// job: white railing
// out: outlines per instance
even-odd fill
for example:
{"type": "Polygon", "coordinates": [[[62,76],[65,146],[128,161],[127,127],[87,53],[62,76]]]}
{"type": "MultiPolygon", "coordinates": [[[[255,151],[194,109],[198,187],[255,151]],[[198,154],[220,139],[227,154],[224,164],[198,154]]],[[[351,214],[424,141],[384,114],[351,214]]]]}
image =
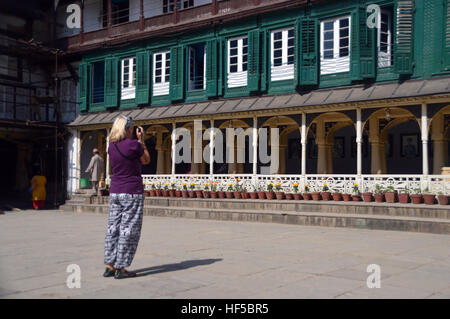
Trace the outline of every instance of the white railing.
{"type": "Polygon", "coordinates": [[[169,175],[143,175],[143,180],[149,190],[153,182],[154,184],[163,187],[167,184],[170,189],[171,182],[175,182],[175,186],[181,190],[185,182],[188,187],[193,183],[195,184],[195,189],[203,189],[206,183],[216,183],[218,190],[227,190],[229,184],[235,185],[236,179],[242,187],[246,187],[249,192],[255,189],[264,190],[271,181],[273,184],[280,183],[283,192],[293,192],[293,184],[297,182],[300,192],[302,192],[305,184],[309,186],[310,191],[321,191],[325,183],[332,192],[351,193],[356,183],[361,192],[374,192],[377,185],[386,188],[391,187],[397,191],[408,189],[411,193],[423,191],[427,189],[434,194],[450,194],[450,175],[428,175],[425,179],[423,175],[354,175],[350,174],[346,175],[338,175],[334,174],[330,175],[311,174],[305,175],[263,175],[241,174],[193,174],[191,175],[181,174],[169,175]]]}

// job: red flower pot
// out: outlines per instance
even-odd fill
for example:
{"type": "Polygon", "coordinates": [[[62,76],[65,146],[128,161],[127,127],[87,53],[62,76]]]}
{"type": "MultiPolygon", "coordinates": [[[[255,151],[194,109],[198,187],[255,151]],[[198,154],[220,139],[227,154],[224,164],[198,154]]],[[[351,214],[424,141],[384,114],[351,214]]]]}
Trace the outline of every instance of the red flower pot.
{"type": "Polygon", "coordinates": [[[439,205],[448,205],[448,197],[450,196],[444,195],[438,195],[438,201],[439,205]]]}
{"type": "Polygon", "coordinates": [[[244,199],[248,199],[249,197],[249,196],[248,192],[242,192],[241,194],[241,198],[244,199]]]}
{"type": "Polygon", "coordinates": [[[218,191],[218,195],[219,199],[223,199],[226,198],[225,192],[223,191],[218,191]]]}
{"type": "Polygon", "coordinates": [[[384,200],[385,198],[383,193],[376,193],[374,196],[375,200],[377,203],[381,203],[385,201],[384,200]]]}
{"type": "Polygon", "coordinates": [[[175,190],[171,189],[169,191],[169,196],[171,197],[175,197],[175,190]]]}
{"type": "Polygon", "coordinates": [[[364,193],[362,194],[364,202],[372,202],[372,193],[368,192],[366,193],[364,193]]]}
{"type": "Polygon", "coordinates": [[[209,191],[203,191],[202,194],[203,194],[203,198],[210,198],[211,192],[209,191]]]}
{"type": "Polygon", "coordinates": [[[435,201],[435,195],[429,194],[424,194],[423,196],[425,204],[428,205],[433,205],[435,201]]]}
{"type": "Polygon", "coordinates": [[[303,193],[302,195],[304,200],[311,200],[312,198],[310,193],[303,193]]]}
{"type": "Polygon", "coordinates": [[[333,200],[336,201],[341,201],[342,199],[342,194],[340,193],[333,193],[332,196],[333,200]]]}
{"type": "Polygon", "coordinates": [[[216,191],[212,191],[210,192],[210,196],[213,200],[214,199],[218,198],[218,193],[216,191]]]}
{"type": "Polygon", "coordinates": [[[160,194],[162,194],[160,189],[156,189],[155,191],[155,195],[158,197],[163,196],[160,194]]]}
{"type": "Polygon", "coordinates": [[[182,196],[182,191],[178,190],[176,190],[175,193],[176,197],[178,198],[182,196]]]}
{"type": "Polygon", "coordinates": [[[386,192],[385,195],[386,202],[390,203],[394,203],[396,200],[396,193],[394,192],[386,192]]]}
{"type": "MultiPolygon", "coordinates": [[[[293,194],[294,200],[302,200],[302,195],[299,193],[295,193],[293,194]]],[[[304,198],[305,193],[303,196],[304,198]]]]}
{"type": "Polygon", "coordinates": [[[361,201],[361,195],[353,195],[351,196],[353,201],[361,201]]]}
{"type": "Polygon", "coordinates": [[[196,193],[196,197],[199,198],[203,198],[203,191],[201,190],[196,190],[195,193],[196,193]]]}
{"type": "Polygon", "coordinates": [[[284,192],[275,192],[276,198],[278,200],[283,200],[284,198],[284,192]]]}
{"type": "Polygon", "coordinates": [[[258,199],[258,193],[256,192],[251,192],[249,193],[250,199],[258,199]]]}
{"type": "Polygon", "coordinates": [[[231,191],[226,191],[228,192],[225,192],[227,200],[228,199],[232,199],[233,197],[233,192],[231,191]]]}
{"type": "Polygon", "coordinates": [[[275,196],[274,192],[267,191],[265,192],[266,198],[266,199],[271,200],[275,198],[275,196]]]}
{"type": "Polygon", "coordinates": [[[331,197],[331,193],[329,192],[321,192],[321,194],[322,200],[327,201],[329,201],[331,197]]]}
{"type": "Polygon", "coordinates": [[[266,195],[264,191],[259,191],[260,192],[257,192],[259,200],[260,199],[266,199],[266,195]]]}
{"type": "MultiPolygon", "coordinates": [[[[146,197],[150,197],[150,192],[148,191],[144,191],[144,196],[146,197]]],[[[104,197],[103,193],[102,194],[104,197]]]]}
{"type": "Polygon", "coordinates": [[[239,199],[241,198],[241,192],[237,191],[235,191],[233,192],[234,198],[239,199]]]}
{"type": "Polygon", "coordinates": [[[289,193],[287,193],[285,194],[286,200],[292,200],[293,198],[293,194],[289,193]]]}
{"type": "Polygon", "coordinates": [[[352,198],[351,194],[342,194],[343,200],[346,201],[351,201],[352,199],[352,198]]]}
{"type": "Polygon", "coordinates": [[[182,197],[185,198],[189,198],[189,191],[185,190],[183,190],[182,193],[182,197]]]}
{"type": "Polygon", "coordinates": [[[405,204],[409,202],[409,194],[405,193],[399,193],[398,195],[399,203],[405,204]]]}
{"type": "Polygon", "coordinates": [[[191,190],[188,191],[189,198],[195,198],[195,192],[191,190]]]}
{"type": "Polygon", "coordinates": [[[162,190],[161,193],[163,197],[168,197],[169,195],[169,191],[167,190],[162,190]]]}
{"type": "Polygon", "coordinates": [[[321,200],[321,196],[319,192],[315,192],[311,193],[311,195],[313,200],[317,201],[321,200]]]}
{"type": "Polygon", "coordinates": [[[151,197],[155,197],[156,195],[156,194],[155,190],[151,190],[150,189],[149,194],[151,197]]]}
{"type": "Polygon", "coordinates": [[[422,202],[422,194],[412,194],[411,196],[411,200],[413,204],[421,204],[422,202]]]}

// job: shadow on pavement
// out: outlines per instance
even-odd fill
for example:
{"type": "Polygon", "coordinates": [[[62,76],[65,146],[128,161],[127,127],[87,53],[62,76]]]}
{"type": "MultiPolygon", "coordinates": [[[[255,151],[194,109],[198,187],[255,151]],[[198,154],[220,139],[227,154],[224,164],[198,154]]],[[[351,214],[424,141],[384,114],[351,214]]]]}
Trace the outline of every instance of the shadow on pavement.
{"type": "Polygon", "coordinates": [[[221,259],[214,259],[194,260],[190,260],[172,264],[168,264],[151,267],[140,269],[134,270],[132,271],[137,273],[137,277],[150,275],[160,273],[175,271],[186,269],[199,266],[212,264],[219,261],[224,260],[220,258],[221,259]]]}

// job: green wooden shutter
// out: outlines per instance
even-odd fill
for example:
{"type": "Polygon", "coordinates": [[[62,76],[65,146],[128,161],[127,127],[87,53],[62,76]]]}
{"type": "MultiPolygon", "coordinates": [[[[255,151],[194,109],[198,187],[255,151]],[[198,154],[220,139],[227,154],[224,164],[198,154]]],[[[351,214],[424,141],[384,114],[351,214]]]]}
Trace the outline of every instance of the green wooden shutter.
{"type": "Polygon", "coordinates": [[[184,73],[184,51],[182,46],[179,46],[171,48],[171,53],[170,82],[170,97],[171,101],[183,99],[184,95],[184,81],[183,77],[184,73]]]}
{"type": "Polygon", "coordinates": [[[149,56],[148,52],[139,52],[136,56],[137,83],[136,86],[136,104],[149,104],[149,86],[150,80],[149,73],[149,56]]]}
{"type": "Polygon", "coordinates": [[[396,26],[396,33],[394,57],[394,64],[396,72],[400,74],[413,74],[413,27],[414,5],[414,0],[399,0],[395,2],[396,26]]]}
{"type": "Polygon", "coordinates": [[[260,52],[261,52],[260,58],[261,56],[260,65],[261,65],[260,80],[261,91],[265,91],[267,88],[267,70],[268,56],[267,52],[268,48],[267,49],[268,38],[268,34],[267,30],[265,30],[261,32],[261,48],[260,52]]]}
{"type": "Polygon", "coordinates": [[[374,78],[376,74],[376,40],[375,36],[376,28],[368,28],[367,23],[367,17],[368,17],[365,7],[355,10],[352,15],[351,47],[352,52],[351,53],[351,80],[359,80],[367,78],[374,78]]]}
{"type": "Polygon", "coordinates": [[[79,66],[79,108],[80,112],[86,112],[88,109],[88,102],[89,100],[88,95],[89,75],[88,68],[88,64],[86,63],[81,63],[79,66]]]}
{"type": "Polygon", "coordinates": [[[298,19],[296,31],[297,35],[296,56],[296,70],[295,75],[297,79],[296,83],[302,86],[305,85],[318,85],[318,69],[319,65],[318,50],[318,44],[319,24],[318,19],[304,18],[299,20],[298,19]]]}
{"type": "Polygon", "coordinates": [[[224,50],[224,43],[225,43],[223,38],[218,39],[218,55],[219,53],[218,62],[218,72],[217,76],[218,80],[218,96],[222,96],[223,94],[223,85],[224,81],[223,80],[224,72],[224,55],[225,57],[224,50]]]}
{"type": "Polygon", "coordinates": [[[117,58],[106,58],[105,61],[105,107],[107,108],[118,107],[118,80],[119,82],[118,73],[118,69],[119,67],[117,58]]]}
{"type": "Polygon", "coordinates": [[[445,70],[450,70],[450,0],[444,0],[444,10],[445,28],[444,37],[445,35],[444,46],[445,44],[443,61],[445,70]]]}
{"type": "Polygon", "coordinates": [[[217,96],[217,67],[218,69],[217,62],[217,41],[218,40],[215,39],[207,41],[206,54],[206,93],[207,97],[213,97],[217,96]]]}
{"type": "Polygon", "coordinates": [[[260,64],[259,66],[260,54],[260,34],[259,30],[255,30],[248,33],[248,69],[248,80],[247,87],[250,92],[257,91],[259,90],[260,64]]]}

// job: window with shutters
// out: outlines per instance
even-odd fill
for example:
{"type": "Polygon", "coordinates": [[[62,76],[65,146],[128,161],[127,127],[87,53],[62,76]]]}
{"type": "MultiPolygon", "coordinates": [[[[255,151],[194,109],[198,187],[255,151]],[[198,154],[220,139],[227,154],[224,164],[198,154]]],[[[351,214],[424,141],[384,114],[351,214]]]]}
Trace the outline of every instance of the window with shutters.
{"type": "Polygon", "coordinates": [[[136,57],[131,57],[127,58],[121,60],[121,70],[122,68],[121,77],[121,100],[130,99],[135,99],[136,79],[136,57]]]}
{"type": "Polygon", "coordinates": [[[105,63],[106,62],[102,61],[92,63],[91,68],[92,72],[91,73],[91,103],[104,103],[105,77],[105,63]]]}
{"type": "Polygon", "coordinates": [[[228,70],[227,85],[229,88],[236,87],[247,86],[247,77],[248,55],[248,37],[242,37],[240,38],[234,38],[228,40],[228,70]]]}
{"type": "Polygon", "coordinates": [[[350,15],[342,17],[321,21],[321,29],[320,36],[321,34],[320,48],[321,58],[320,69],[322,75],[343,72],[348,72],[350,68],[350,15]]]}
{"type": "Polygon", "coordinates": [[[201,44],[189,46],[188,54],[189,56],[189,84],[188,88],[190,91],[195,90],[204,90],[206,85],[205,76],[206,78],[206,44],[201,44]]]}
{"type": "Polygon", "coordinates": [[[392,15],[392,10],[386,10],[384,9],[380,11],[380,27],[378,30],[377,40],[378,52],[378,67],[387,67],[392,65],[393,55],[392,45],[393,43],[392,15]]]}
{"type": "Polygon", "coordinates": [[[294,28],[287,28],[289,29],[275,30],[271,32],[271,81],[288,80],[294,78],[294,68],[295,35],[294,28]]]}
{"type": "Polygon", "coordinates": [[[153,96],[167,95],[169,94],[170,82],[170,51],[165,51],[167,52],[162,52],[154,54],[153,59],[153,96]]]}
{"type": "MultiPolygon", "coordinates": [[[[177,10],[189,8],[194,6],[194,0],[178,0],[176,1],[177,5],[177,10]]],[[[163,0],[163,13],[167,13],[175,11],[174,10],[174,4],[175,0],[163,0]]]]}

